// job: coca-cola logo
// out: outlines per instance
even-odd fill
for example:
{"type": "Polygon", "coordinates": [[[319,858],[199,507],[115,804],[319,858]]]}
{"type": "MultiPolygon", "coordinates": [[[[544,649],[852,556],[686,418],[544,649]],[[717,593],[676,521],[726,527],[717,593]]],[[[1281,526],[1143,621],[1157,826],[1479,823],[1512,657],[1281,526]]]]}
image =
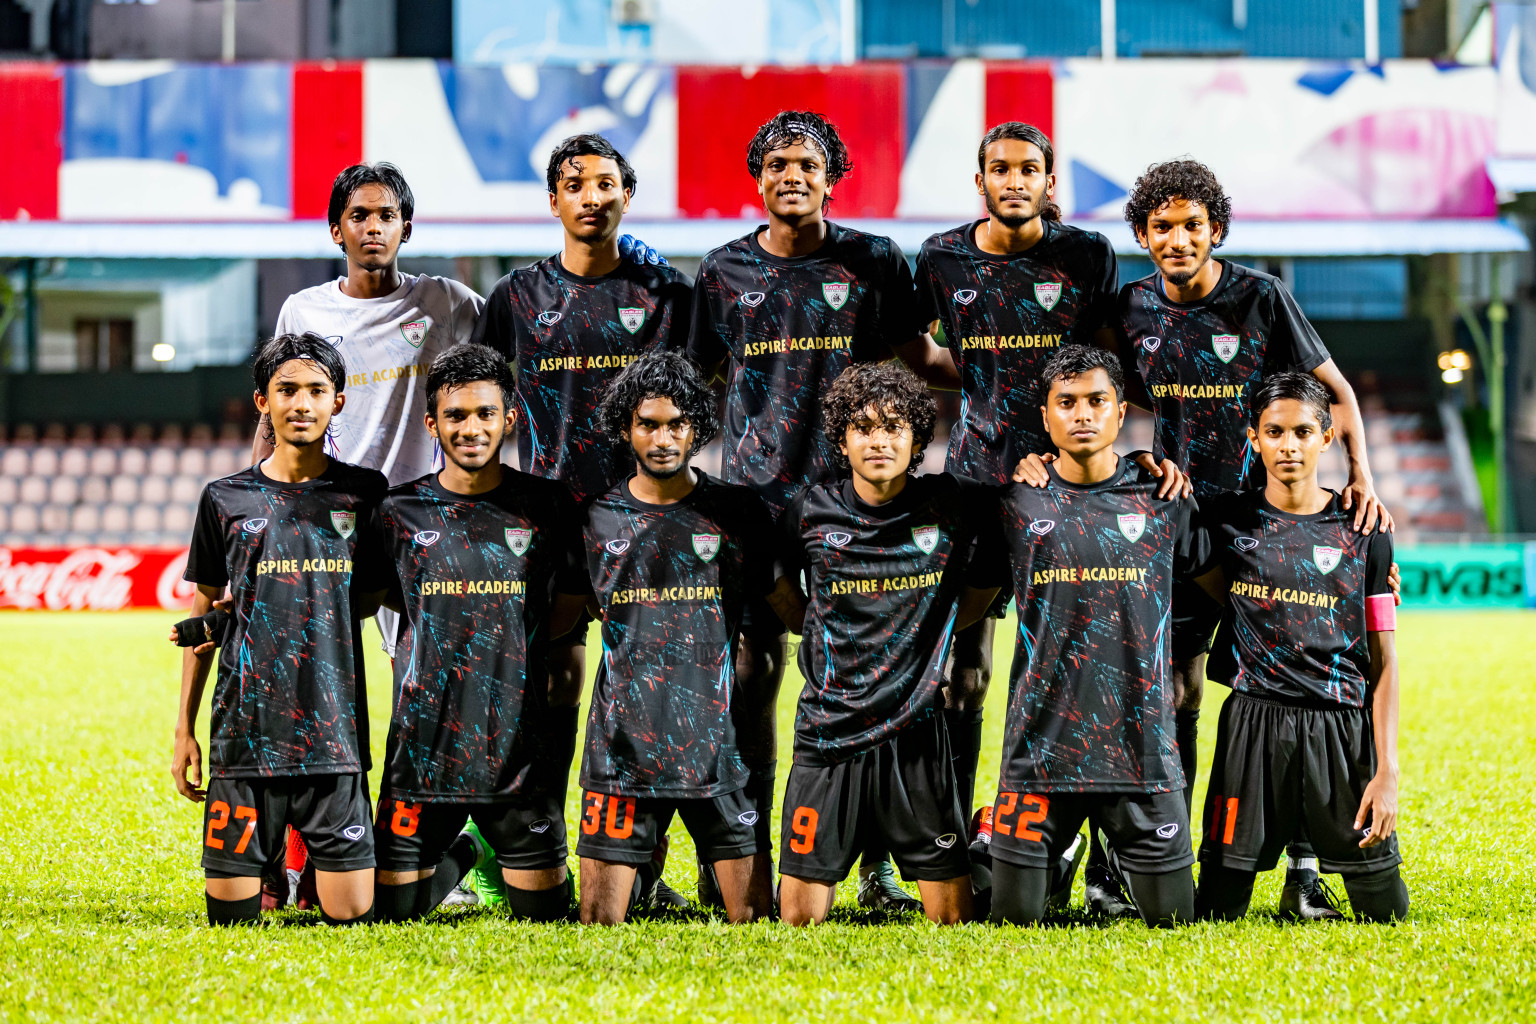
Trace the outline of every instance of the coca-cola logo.
{"type": "Polygon", "coordinates": [[[70,551],[57,561],[16,561],[12,549],[0,547],[0,607],[41,608],[52,610],[117,610],[129,606],[133,583],[130,573],[140,562],[139,555],[130,550],[113,550],[89,547],[70,551]]]}
{"type": "Polygon", "coordinates": [[[196,585],[183,578],[189,552],[185,550],[167,563],[158,580],[156,590],[156,597],[162,609],[179,610],[188,608],[196,592],[196,585]]]}

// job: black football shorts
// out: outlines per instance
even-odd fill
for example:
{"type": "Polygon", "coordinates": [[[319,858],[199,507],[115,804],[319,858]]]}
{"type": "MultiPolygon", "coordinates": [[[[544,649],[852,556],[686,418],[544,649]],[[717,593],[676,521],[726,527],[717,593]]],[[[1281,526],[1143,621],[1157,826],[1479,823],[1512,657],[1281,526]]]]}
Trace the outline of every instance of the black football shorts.
{"type": "Polygon", "coordinates": [[[564,634],[549,641],[549,646],[551,653],[578,646],[585,647],[589,628],[594,620],[589,608],[583,608],[571,630],[564,634]]]}
{"type": "Polygon", "coordinates": [[[390,871],[415,871],[435,867],[471,818],[495,853],[500,867],[513,870],[539,870],[563,865],[568,852],[562,798],[550,795],[517,796],[487,803],[413,802],[399,799],[386,790],[379,800],[375,831],[378,868],[390,871]]]}
{"type": "Polygon", "coordinates": [[[674,813],[680,816],[704,863],[735,859],[768,852],[768,843],[760,840],[756,827],[760,812],[742,790],[709,798],[658,798],[632,797],[584,791],[576,851],[579,857],[613,863],[639,865],[647,862],[670,825],[674,813]]]}
{"type": "Polygon", "coordinates": [[[242,778],[214,778],[208,786],[204,817],[202,866],[212,877],[246,877],[262,875],[282,863],[286,853],[286,830],[290,825],[300,833],[317,870],[332,872],[368,869],[375,867],[374,837],[365,774],[353,774],[242,778]]]}
{"type": "Polygon", "coordinates": [[[936,714],[913,723],[880,745],[834,765],[793,764],[781,809],[780,874],[812,881],[835,883],[843,879],[868,845],[887,850],[906,881],[942,881],[970,875],[965,816],[961,810],[948,740],[941,718],[936,714]]]}
{"type": "Polygon", "coordinates": [[[1086,818],[1091,827],[1102,831],[1122,866],[1137,874],[1161,874],[1190,866],[1194,859],[1182,791],[1155,793],[1024,793],[1001,790],[993,810],[990,851],[994,860],[1025,868],[1053,867],[1071,844],[1086,818]]]}
{"type": "Polygon", "coordinates": [[[1197,584],[1187,578],[1174,581],[1171,598],[1172,612],[1171,650],[1174,662],[1183,662],[1210,651],[1215,633],[1223,612],[1222,606],[1213,599],[1197,584]]]}
{"type": "Polygon", "coordinates": [[[787,632],[785,624],[764,597],[754,597],[748,599],[743,608],[740,633],[744,636],[759,643],[771,641],[785,636],[787,632]]]}
{"type": "Polygon", "coordinates": [[[1305,707],[1232,693],[1222,707],[1212,770],[1204,810],[1200,862],[1241,871],[1269,871],[1292,840],[1305,839],[1314,848],[1321,871],[1349,875],[1382,871],[1402,862],[1396,834],[1379,844],[1363,849],[1358,845],[1369,831],[1352,827],[1365,789],[1377,769],[1370,710],[1345,707],[1305,707]]]}

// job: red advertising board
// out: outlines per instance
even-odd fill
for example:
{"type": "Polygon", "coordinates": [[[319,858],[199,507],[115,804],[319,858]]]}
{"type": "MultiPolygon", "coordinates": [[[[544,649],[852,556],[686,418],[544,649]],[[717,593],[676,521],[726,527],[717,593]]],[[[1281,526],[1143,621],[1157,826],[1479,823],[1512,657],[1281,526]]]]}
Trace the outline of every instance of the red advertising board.
{"type": "Polygon", "coordinates": [[[0,609],[89,610],[115,610],[133,608],[188,609],[196,587],[182,579],[187,557],[187,548],[153,548],[113,546],[40,549],[0,547],[0,609]]]}

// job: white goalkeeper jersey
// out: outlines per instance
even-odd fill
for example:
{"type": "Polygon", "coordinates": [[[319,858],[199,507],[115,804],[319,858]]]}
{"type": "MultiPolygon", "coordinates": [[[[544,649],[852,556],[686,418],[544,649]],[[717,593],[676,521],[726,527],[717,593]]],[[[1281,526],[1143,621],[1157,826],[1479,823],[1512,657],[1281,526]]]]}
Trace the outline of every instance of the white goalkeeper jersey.
{"type": "Polygon", "coordinates": [[[437,444],[422,422],[426,410],[425,375],[434,358],[449,347],[469,340],[484,299],[463,284],[446,278],[404,274],[401,286],[388,296],[372,299],[351,298],[341,291],[341,279],[296,292],[285,301],[277,320],[277,333],[313,332],[327,338],[343,356],[347,373],[344,410],[330,423],[326,451],[338,460],[383,472],[392,486],[418,478],[440,466],[437,444]]]}

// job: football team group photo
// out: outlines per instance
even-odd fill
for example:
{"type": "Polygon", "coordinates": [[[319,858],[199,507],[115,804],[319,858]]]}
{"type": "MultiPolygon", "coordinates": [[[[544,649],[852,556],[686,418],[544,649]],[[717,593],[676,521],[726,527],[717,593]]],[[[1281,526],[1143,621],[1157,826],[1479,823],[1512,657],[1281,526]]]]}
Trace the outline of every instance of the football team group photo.
{"type": "Polygon", "coordinates": [[[692,280],[622,222],[643,181],[601,132],[568,136],[550,152],[545,183],[563,248],[504,276],[484,298],[459,280],[404,272],[416,200],[402,171],[383,161],[337,168],[326,218],[346,276],[293,294],[250,362],[257,434],[248,465],[202,490],[184,574],[197,596],[167,638],[183,648],[170,773],[176,792],[198,806],[207,923],[238,926],[293,905],[336,927],[429,920],[471,907],[527,921],[617,926],[638,915],[700,910],[732,924],[817,925],[833,911],[839,882],[856,877],[856,904],[890,925],[1048,925],[1081,898],[1080,918],[1168,928],[1248,916],[1258,875],[1283,868],[1276,920],[1390,926],[1413,915],[1399,840],[1399,676],[1392,513],[1376,492],[1357,394],[1283,282],[1220,253],[1235,220],[1221,181],[1196,156],[1149,164],[1130,188],[1123,213],[1153,272],[1126,281],[1107,237],[1061,219],[1052,139],[1032,124],[1005,120],[977,139],[974,185],[987,216],[928,237],[911,264],[895,241],[830,219],[856,158],[833,121],[812,110],[783,110],[741,143],[741,167],[760,195],[763,224],[707,253],[692,280]],[[691,842],[692,899],[664,879],[677,822],[691,842]],[[996,788],[977,786],[985,714],[1002,724],[996,788]],[[1151,450],[1132,450],[1121,433],[1133,405],[1154,421],[1151,450]],[[388,730],[375,766],[368,705],[387,700],[388,730]],[[1336,449],[1348,469],[1341,489],[1322,485],[1319,466],[1336,449]],[[368,646],[387,652],[392,678],[365,678],[368,646]],[[960,398],[944,449],[936,433],[947,392],[960,398]],[[1215,753],[1200,759],[1201,710],[1215,753]]]}

